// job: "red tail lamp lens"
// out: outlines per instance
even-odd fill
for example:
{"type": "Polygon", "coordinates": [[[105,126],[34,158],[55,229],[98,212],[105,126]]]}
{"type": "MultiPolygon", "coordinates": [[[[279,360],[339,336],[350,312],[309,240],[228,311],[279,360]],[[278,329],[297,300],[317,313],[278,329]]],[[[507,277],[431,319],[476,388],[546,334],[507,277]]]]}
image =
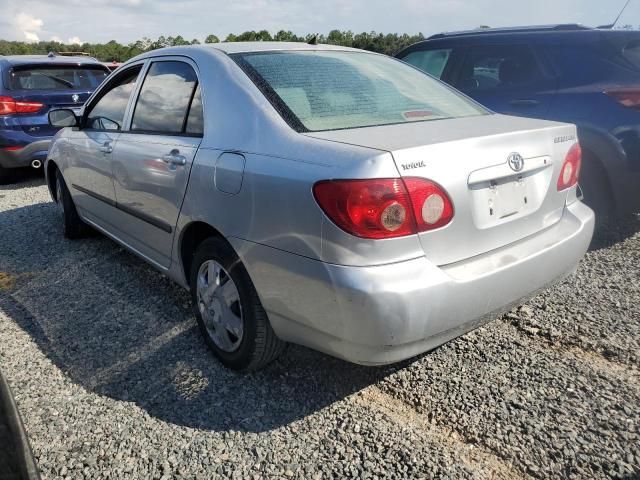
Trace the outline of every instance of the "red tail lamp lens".
{"type": "Polygon", "coordinates": [[[440,186],[426,179],[410,177],[402,179],[333,180],[317,182],[313,189],[315,198],[322,209],[335,224],[350,234],[363,238],[378,239],[401,237],[441,227],[450,222],[453,216],[453,207],[447,194],[440,186]]]}
{"type": "Polygon", "coordinates": [[[567,155],[560,172],[557,184],[558,191],[564,190],[576,185],[578,182],[581,165],[582,151],[580,145],[576,142],[570,149],[567,155]]]}

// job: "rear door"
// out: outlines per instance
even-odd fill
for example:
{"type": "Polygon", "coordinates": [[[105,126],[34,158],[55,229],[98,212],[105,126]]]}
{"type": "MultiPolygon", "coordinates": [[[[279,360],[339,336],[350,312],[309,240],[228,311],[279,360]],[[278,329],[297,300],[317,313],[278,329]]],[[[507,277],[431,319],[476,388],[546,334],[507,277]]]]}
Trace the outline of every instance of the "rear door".
{"type": "Polygon", "coordinates": [[[109,74],[105,67],[98,65],[57,64],[37,64],[17,66],[13,67],[8,75],[8,86],[11,91],[11,95],[16,101],[41,103],[43,106],[38,112],[20,115],[18,120],[26,133],[35,137],[48,137],[54,135],[58,129],[50,125],[48,121],[48,112],[53,108],[71,108],[79,111],[84,103],[109,74]]]}
{"type": "Polygon", "coordinates": [[[455,76],[451,81],[454,86],[488,108],[503,114],[537,118],[545,118],[553,100],[556,89],[556,81],[543,62],[527,44],[490,44],[469,47],[455,76]]]}
{"type": "Polygon", "coordinates": [[[174,232],[189,178],[192,163],[203,134],[203,113],[201,95],[195,64],[181,57],[165,57],[150,62],[133,108],[130,126],[119,138],[113,152],[112,166],[117,205],[127,242],[150,259],[164,267],[169,267],[174,232]]]}

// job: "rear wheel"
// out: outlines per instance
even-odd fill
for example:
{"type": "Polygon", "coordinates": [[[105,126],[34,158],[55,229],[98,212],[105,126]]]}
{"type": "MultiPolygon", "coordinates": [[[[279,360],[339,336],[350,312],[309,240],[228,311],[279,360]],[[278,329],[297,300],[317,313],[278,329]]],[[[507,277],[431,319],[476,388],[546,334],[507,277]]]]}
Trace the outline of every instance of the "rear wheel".
{"type": "Polygon", "coordinates": [[[202,242],[196,250],[191,268],[190,277],[191,292],[195,315],[201,330],[209,347],[225,366],[231,369],[243,371],[253,371],[264,367],[279,356],[286,345],[276,336],[246,270],[233,250],[223,239],[211,238],[202,242]]]}
{"type": "Polygon", "coordinates": [[[606,171],[596,156],[589,152],[584,152],[583,157],[579,184],[584,196],[584,202],[596,212],[598,222],[601,223],[614,213],[614,203],[613,196],[606,171]]]}
{"type": "Polygon", "coordinates": [[[66,238],[73,239],[80,238],[86,234],[87,228],[86,224],[80,219],[68,189],[60,171],[56,169],[56,199],[58,207],[62,217],[63,234],[66,238]]]}

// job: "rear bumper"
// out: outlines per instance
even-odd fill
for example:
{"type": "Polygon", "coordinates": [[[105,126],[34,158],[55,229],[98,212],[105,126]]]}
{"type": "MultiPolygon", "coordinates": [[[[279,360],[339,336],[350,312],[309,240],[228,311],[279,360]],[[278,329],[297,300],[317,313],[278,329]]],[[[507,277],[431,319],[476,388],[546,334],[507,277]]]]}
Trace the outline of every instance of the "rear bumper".
{"type": "Polygon", "coordinates": [[[356,363],[373,365],[397,362],[432,349],[488,321],[542,289],[572,273],[587,249],[592,237],[594,225],[594,213],[580,201],[567,207],[561,220],[549,229],[505,247],[452,265],[437,267],[423,257],[399,263],[369,267],[353,267],[328,264],[237,239],[232,241],[248,270],[277,335],[284,340],[304,345],[356,363]]]}
{"type": "Polygon", "coordinates": [[[51,137],[45,139],[37,140],[28,144],[19,150],[11,151],[0,149],[0,166],[4,168],[11,168],[30,167],[32,160],[39,160],[44,164],[51,141],[51,137]]]}

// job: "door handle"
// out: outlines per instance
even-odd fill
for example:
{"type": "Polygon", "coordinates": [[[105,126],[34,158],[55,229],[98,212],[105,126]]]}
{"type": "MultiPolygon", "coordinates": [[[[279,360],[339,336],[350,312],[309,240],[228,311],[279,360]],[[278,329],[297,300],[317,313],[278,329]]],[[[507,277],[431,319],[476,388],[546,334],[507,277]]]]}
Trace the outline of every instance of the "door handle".
{"type": "Polygon", "coordinates": [[[113,147],[111,146],[110,142],[105,142],[104,144],[99,147],[98,146],[99,151],[104,153],[107,154],[111,153],[113,151],[113,147]]]}
{"type": "Polygon", "coordinates": [[[166,163],[171,165],[175,165],[184,166],[187,162],[186,157],[180,154],[178,150],[174,148],[170,153],[163,156],[162,161],[166,163]]]}
{"type": "Polygon", "coordinates": [[[539,101],[531,99],[516,99],[509,102],[511,106],[517,106],[530,107],[537,106],[541,103],[539,101]]]}

